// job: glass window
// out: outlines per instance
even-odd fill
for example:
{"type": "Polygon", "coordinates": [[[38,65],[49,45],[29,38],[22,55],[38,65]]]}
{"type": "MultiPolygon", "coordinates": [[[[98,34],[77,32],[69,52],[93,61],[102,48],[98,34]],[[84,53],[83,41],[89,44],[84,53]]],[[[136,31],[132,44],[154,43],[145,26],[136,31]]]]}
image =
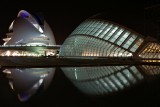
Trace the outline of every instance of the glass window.
{"type": "Polygon", "coordinates": [[[117,45],[119,45],[120,46],[128,36],[130,33],[131,32],[126,32],[119,40],[118,42],[117,40],[117,45]]]}
{"type": "Polygon", "coordinates": [[[106,33],[111,29],[113,25],[111,24],[109,24],[103,31],[99,37],[102,38],[103,38],[106,33]]]}
{"type": "Polygon", "coordinates": [[[108,48],[107,52],[107,56],[109,56],[111,53],[112,48],[114,48],[114,45],[112,45],[108,48]]]}
{"type": "Polygon", "coordinates": [[[114,91],[118,91],[118,89],[114,83],[107,77],[106,76],[105,80],[114,91]]]}
{"type": "Polygon", "coordinates": [[[94,28],[93,25],[94,27],[95,23],[98,23],[96,21],[92,21],[92,23],[88,26],[87,27],[85,33],[86,34],[90,34],[94,28]]]}
{"type": "Polygon", "coordinates": [[[107,68],[109,72],[109,74],[110,74],[115,72],[112,68],[111,66],[107,66],[107,68]]]}
{"type": "Polygon", "coordinates": [[[121,72],[119,72],[116,74],[117,76],[122,82],[125,86],[129,86],[130,84],[126,78],[125,78],[121,72]]]}
{"type": "Polygon", "coordinates": [[[115,56],[119,56],[119,51],[120,53],[121,48],[117,48],[114,54],[115,56]]]}
{"type": "Polygon", "coordinates": [[[123,46],[125,49],[129,49],[128,48],[133,42],[136,38],[135,34],[134,36],[133,34],[126,42],[123,46]]]}
{"type": "Polygon", "coordinates": [[[119,27],[112,27],[112,29],[108,32],[106,33],[104,39],[107,40],[111,37],[113,33],[115,33],[118,28],[119,27]]]}
{"type": "Polygon", "coordinates": [[[93,35],[94,35],[94,33],[98,30],[102,23],[103,22],[97,21],[95,22],[97,23],[95,23],[90,27],[93,28],[91,32],[88,34],[93,35]]]}
{"type": "Polygon", "coordinates": [[[98,29],[96,33],[94,34],[96,37],[100,35],[99,34],[103,31],[102,29],[98,29]]]}
{"type": "Polygon", "coordinates": [[[120,29],[120,27],[118,31],[117,29],[117,33],[115,33],[109,41],[112,42],[113,42],[121,35],[124,30],[125,29],[120,29]]]}
{"type": "Polygon", "coordinates": [[[114,66],[117,70],[121,70],[121,66],[114,66]]]}
{"type": "Polygon", "coordinates": [[[89,83],[84,86],[88,87],[88,91],[94,92],[92,94],[96,95],[94,94],[98,95],[100,93],[98,89],[97,91],[97,85],[96,87],[95,81],[90,81],[86,83],[89,83]]]}
{"type": "Polygon", "coordinates": [[[137,78],[141,80],[142,78],[143,80],[143,76],[138,70],[135,66],[131,66],[133,67],[130,67],[130,69],[137,78]]]}
{"type": "Polygon", "coordinates": [[[126,69],[122,71],[126,77],[131,81],[129,82],[135,83],[136,81],[136,80],[133,76],[129,71],[130,70],[126,69]]]}
{"type": "Polygon", "coordinates": [[[120,88],[118,89],[123,89],[124,87],[117,78],[113,75],[110,76],[110,77],[113,82],[114,80],[114,83],[120,88]]]}
{"type": "Polygon", "coordinates": [[[99,94],[108,93],[108,90],[105,89],[101,83],[102,82],[100,82],[97,80],[95,81],[98,91],[101,93],[99,94]]]}
{"type": "Polygon", "coordinates": [[[103,23],[103,24],[99,30],[95,35],[96,35],[100,37],[103,32],[105,28],[108,24],[107,23],[103,23]]]}
{"type": "Polygon", "coordinates": [[[83,34],[87,34],[87,31],[88,33],[93,23],[92,23],[90,24],[84,28],[83,32],[81,33],[83,34]]]}
{"type": "Polygon", "coordinates": [[[102,83],[104,87],[110,92],[112,92],[113,91],[106,82],[102,79],[100,79],[101,85],[102,83]]]}
{"type": "Polygon", "coordinates": [[[125,50],[123,49],[121,49],[118,54],[118,56],[126,56],[124,54],[125,50]]]}
{"type": "Polygon", "coordinates": [[[96,92],[90,84],[89,82],[85,82],[84,84],[84,82],[80,82],[76,83],[73,82],[78,88],[86,93],[93,94],[97,93],[96,92]]]}

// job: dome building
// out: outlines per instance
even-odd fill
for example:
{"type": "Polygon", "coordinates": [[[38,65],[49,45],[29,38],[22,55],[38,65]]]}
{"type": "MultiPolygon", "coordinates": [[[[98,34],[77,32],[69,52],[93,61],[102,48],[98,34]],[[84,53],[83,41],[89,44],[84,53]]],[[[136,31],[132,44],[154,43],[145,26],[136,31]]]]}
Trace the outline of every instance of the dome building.
{"type": "MultiPolygon", "coordinates": [[[[62,45],[60,49],[59,57],[68,58],[70,57],[81,58],[89,57],[94,58],[121,58],[134,60],[138,60],[144,62],[158,62],[160,56],[158,55],[160,46],[157,41],[153,38],[144,36],[126,27],[114,22],[108,20],[102,15],[97,15],[87,19],[78,26],[69,36],[62,45]]],[[[160,73],[158,70],[160,66],[142,65],[135,65],[130,64],[126,65],[108,66],[84,67],[61,67],[64,73],[73,83],[76,87],[84,93],[91,95],[105,95],[129,88],[129,87],[134,86],[144,80],[148,76],[152,75],[156,75],[160,73]]]]}
{"type": "MultiPolygon", "coordinates": [[[[37,16],[33,15],[28,12],[24,10],[20,10],[18,14],[14,21],[11,24],[9,28],[9,33],[7,33],[7,38],[2,39],[5,41],[3,45],[5,46],[9,45],[12,46],[39,46],[44,45],[42,46],[50,45],[54,45],[56,44],[54,36],[52,31],[50,27],[46,21],[45,20],[41,20],[39,19],[44,19],[37,16]]],[[[40,88],[40,86],[42,90],[46,90],[48,86],[49,86],[51,82],[55,72],[55,68],[45,68],[41,67],[43,68],[29,68],[5,69],[3,72],[7,74],[7,78],[9,79],[9,84],[14,91],[16,92],[18,97],[20,101],[28,101],[40,88]]],[[[2,53],[4,56],[9,55],[16,56],[23,55],[21,56],[31,55],[38,56],[45,53],[40,52],[43,49],[39,50],[17,50],[12,49],[12,50],[5,51],[2,53]]],[[[17,59],[12,62],[19,62],[18,59],[17,59]]]]}
{"type": "Polygon", "coordinates": [[[16,93],[20,101],[28,101],[34,95],[41,90],[46,90],[50,84],[55,73],[55,67],[60,67],[64,73],[79,90],[87,95],[102,96],[122,91],[129,88],[134,86],[142,82],[147,79],[148,81],[148,77],[153,76],[160,74],[159,69],[160,55],[159,57],[160,49],[159,41],[149,36],[145,36],[127,27],[109,20],[106,18],[105,14],[100,14],[89,18],[84,21],[69,35],[61,46],[56,45],[55,39],[51,29],[47,23],[44,19],[37,16],[31,14],[24,10],[21,10],[18,14],[16,19],[12,22],[9,28],[9,33],[7,33],[7,37],[3,39],[5,43],[0,47],[1,65],[3,67],[14,67],[3,70],[3,73],[7,74],[7,78],[9,79],[9,84],[16,93]]]}

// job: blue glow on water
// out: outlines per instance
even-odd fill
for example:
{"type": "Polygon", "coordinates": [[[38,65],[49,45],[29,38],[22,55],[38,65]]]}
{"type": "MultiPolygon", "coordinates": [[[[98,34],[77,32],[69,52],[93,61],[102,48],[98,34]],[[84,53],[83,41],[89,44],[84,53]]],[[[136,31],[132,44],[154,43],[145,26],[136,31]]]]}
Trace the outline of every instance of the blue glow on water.
{"type": "Polygon", "coordinates": [[[20,93],[19,96],[21,101],[26,101],[31,97],[26,93],[20,93]]]}

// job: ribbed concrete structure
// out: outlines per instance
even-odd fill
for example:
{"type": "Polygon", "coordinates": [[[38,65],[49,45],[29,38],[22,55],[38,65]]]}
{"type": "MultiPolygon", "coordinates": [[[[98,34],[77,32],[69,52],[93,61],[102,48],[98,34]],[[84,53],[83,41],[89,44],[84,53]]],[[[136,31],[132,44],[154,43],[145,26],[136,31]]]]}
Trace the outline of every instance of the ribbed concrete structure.
{"type": "MultiPolygon", "coordinates": [[[[157,41],[149,37],[145,37],[138,33],[128,28],[111,21],[106,20],[105,17],[99,16],[95,16],[87,19],[78,26],[70,35],[65,41],[62,45],[60,49],[60,57],[68,58],[72,56],[73,57],[91,57],[104,58],[108,57],[123,58],[130,58],[130,57],[134,59],[139,60],[146,62],[151,62],[158,61],[159,57],[159,45],[157,41]]],[[[63,67],[62,69],[67,77],[75,84],[75,86],[83,92],[90,95],[105,95],[125,89],[139,83],[144,80],[147,75],[151,75],[158,74],[159,66],[141,65],[143,66],[131,65],[125,66],[114,66],[80,67],[63,67]]]]}

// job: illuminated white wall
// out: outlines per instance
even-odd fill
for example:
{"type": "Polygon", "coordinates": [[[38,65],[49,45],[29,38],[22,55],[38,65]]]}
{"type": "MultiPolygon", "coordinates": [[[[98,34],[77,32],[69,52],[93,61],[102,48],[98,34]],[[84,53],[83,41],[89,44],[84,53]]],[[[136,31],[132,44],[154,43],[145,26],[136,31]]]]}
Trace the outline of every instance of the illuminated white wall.
{"type": "MultiPolygon", "coordinates": [[[[44,23],[43,27],[40,26],[36,20],[31,14],[24,10],[21,10],[18,14],[16,19],[12,22],[9,28],[9,32],[10,36],[7,35],[7,38],[11,38],[10,40],[6,41],[4,45],[19,45],[23,44],[28,45],[26,44],[43,45],[55,45],[55,39],[52,31],[50,27],[45,20],[44,23]],[[32,38],[43,37],[41,36],[49,38],[48,43],[44,42],[43,44],[43,39],[40,41],[38,43],[33,41],[35,43],[28,43],[30,42],[32,38]]],[[[9,83],[12,89],[17,93],[19,93],[17,95],[20,101],[26,101],[30,99],[37,91],[42,84],[43,90],[47,89],[49,85],[50,84],[55,72],[55,68],[30,68],[22,69],[16,68],[18,69],[7,69],[2,72],[7,73],[7,76],[9,79],[9,83]],[[8,71],[9,72],[11,73],[8,74],[8,71]]]]}

